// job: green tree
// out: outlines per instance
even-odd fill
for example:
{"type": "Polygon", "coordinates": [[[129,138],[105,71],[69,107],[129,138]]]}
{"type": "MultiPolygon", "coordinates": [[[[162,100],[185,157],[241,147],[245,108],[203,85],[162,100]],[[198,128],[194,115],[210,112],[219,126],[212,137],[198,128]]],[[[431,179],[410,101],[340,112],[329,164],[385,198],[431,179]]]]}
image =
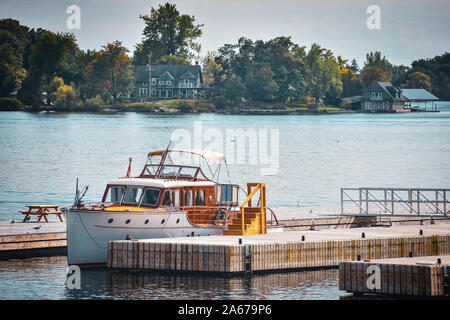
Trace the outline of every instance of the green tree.
{"type": "Polygon", "coordinates": [[[133,54],[133,58],[132,62],[134,66],[135,67],[145,65],[147,65],[151,59],[151,55],[148,51],[148,48],[144,49],[144,43],[140,43],[136,44],[135,47],[133,54]]]}
{"type": "Polygon", "coordinates": [[[378,67],[370,66],[364,68],[362,76],[362,82],[364,87],[368,87],[376,82],[382,82],[389,81],[389,77],[388,76],[383,70],[378,67]]]}
{"type": "Polygon", "coordinates": [[[16,36],[8,31],[0,29],[0,97],[8,97],[10,93],[20,88],[22,82],[26,75],[26,70],[22,66],[22,52],[23,48],[16,36]]]}
{"type": "Polygon", "coordinates": [[[34,34],[34,30],[30,30],[28,27],[20,25],[19,21],[11,19],[1,19],[0,22],[0,97],[7,97],[12,92],[20,88],[27,74],[30,48],[30,37],[34,34]]]}
{"type": "Polygon", "coordinates": [[[239,76],[233,75],[230,76],[230,77],[225,80],[224,85],[225,92],[224,96],[225,100],[229,101],[234,104],[240,102],[246,94],[246,87],[239,76]]]}
{"type": "Polygon", "coordinates": [[[243,37],[235,44],[226,44],[218,49],[214,59],[215,63],[221,67],[214,72],[214,83],[213,90],[215,98],[226,96],[228,88],[242,87],[241,93],[245,91],[244,100],[278,103],[306,103],[308,95],[314,97],[315,101],[323,100],[327,103],[336,104],[342,92],[343,86],[339,69],[340,64],[347,67],[347,60],[341,58],[335,58],[330,50],[323,49],[315,43],[307,53],[305,47],[293,43],[290,37],[279,37],[266,41],[259,40],[255,41],[243,37]]]}
{"type": "Polygon", "coordinates": [[[185,57],[181,56],[169,55],[165,55],[160,58],[158,64],[162,64],[179,65],[190,65],[190,63],[185,57]]]}
{"type": "MultiPolygon", "coordinates": [[[[64,63],[66,59],[74,55],[78,48],[73,34],[63,33],[58,33],[56,34],[45,30],[39,37],[32,49],[31,63],[27,78],[25,79],[21,94],[25,100],[32,100],[23,102],[35,104],[36,106],[36,98],[39,102],[41,99],[41,94],[42,86],[48,87],[53,79],[60,65],[64,63]]],[[[46,104],[50,104],[50,99],[48,99],[46,104]]]]}
{"type": "Polygon", "coordinates": [[[406,80],[408,74],[410,70],[410,67],[402,65],[397,66],[395,65],[393,66],[392,67],[392,76],[391,83],[394,85],[398,87],[402,86],[406,80]]]}
{"type": "Polygon", "coordinates": [[[148,64],[151,58],[152,65],[160,63],[160,59],[165,56],[173,56],[182,57],[186,60],[191,60],[194,54],[200,52],[200,44],[194,41],[202,35],[201,24],[195,24],[195,17],[185,14],[181,15],[174,5],[167,3],[159,6],[158,10],[152,7],[150,15],[142,15],[139,17],[145,21],[145,27],[143,32],[144,38],[142,45],[137,45],[135,53],[135,58],[142,64],[148,64]]]}
{"type": "Polygon", "coordinates": [[[29,68],[29,59],[31,52],[31,46],[35,41],[36,33],[33,29],[29,29],[28,27],[20,25],[19,21],[11,19],[0,19],[0,33],[4,33],[0,37],[0,43],[3,44],[8,43],[13,46],[15,59],[19,60],[21,62],[21,66],[25,69],[29,68]]]}
{"type": "Polygon", "coordinates": [[[361,80],[352,69],[342,68],[340,70],[342,85],[342,97],[348,97],[358,95],[360,95],[362,90],[362,84],[361,80]]]}
{"type": "Polygon", "coordinates": [[[410,73],[420,72],[429,76],[431,85],[431,93],[443,100],[448,101],[450,100],[450,53],[446,52],[431,59],[422,59],[412,62],[411,67],[410,73]]]}
{"type": "Polygon", "coordinates": [[[343,69],[344,68],[348,69],[351,67],[348,64],[348,59],[345,59],[341,57],[343,56],[338,56],[337,59],[337,61],[339,69],[343,69]]]}
{"type": "Polygon", "coordinates": [[[431,78],[427,75],[423,73],[419,72],[412,72],[414,73],[410,73],[407,77],[406,86],[404,87],[409,88],[413,88],[424,89],[431,92],[432,88],[431,82],[431,78]]]}
{"type": "Polygon", "coordinates": [[[342,81],[340,78],[338,62],[330,51],[320,47],[318,44],[313,44],[306,56],[306,81],[308,89],[308,95],[314,98],[316,105],[317,105],[319,101],[325,99],[330,100],[337,99],[340,95],[342,91],[342,81]]]}
{"type": "Polygon", "coordinates": [[[392,76],[392,66],[390,62],[386,59],[386,57],[381,55],[381,52],[377,51],[375,52],[371,52],[367,54],[366,55],[366,60],[364,66],[363,73],[367,67],[376,67],[380,69],[386,74],[387,80],[384,81],[390,81],[392,76]]]}
{"type": "Polygon", "coordinates": [[[79,93],[80,98],[84,104],[88,99],[93,98],[98,94],[98,86],[97,82],[91,81],[93,79],[89,77],[89,66],[92,64],[96,57],[96,50],[89,50],[85,51],[79,50],[75,56],[71,64],[69,64],[65,70],[61,71],[61,74],[75,84],[76,87],[79,93]]]}
{"type": "Polygon", "coordinates": [[[269,63],[253,63],[251,68],[248,72],[246,76],[246,84],[247,94],[249,99],[255,101],[264,101],[268,102],[273,101],[277,93],[279,88],[277,84],[274,80],[274,73],[270,67],[269,63]]]}
{"type": "Polygon", "coordinates": [[[203,82],[208,85],[213,85],[215,80],[215,74],[216,74],[222,71],[222,69],[221,65],[217,63],[215,59],[217,54],[216,52],[212,51],[208,51],[206,56],[202,59],[202,72],[203,82]]]}
{"type": "Polygon", "coordinates": [[[56,76],[55,76],[49,85],[44,86],[44,89],[46,93],[47,97],[46,96],[48,104],[53,104],[51,103],[54,102],[55,91],[56,93],[57,89],[63,85],[64,85],[64,81],[63,78],[56,76]]]}
{"type": "Polygon", "coordinates": [[[356,59],[353,59],[351,64],[350,68],[355,74],[359,72],[359,67],[357,62],[356,59]]]}
{"type": "Polygon", "coordinates": [[[286,103],[297,102],[301,102],[305,93],[305,47],[300,47],[292,42],[291,37],[277,37],[266,42],[258,41],[255,44],[255,60],[268,63],[273,73],[273,79],[278,88],[274,98],[277,102],[286,103]]]}

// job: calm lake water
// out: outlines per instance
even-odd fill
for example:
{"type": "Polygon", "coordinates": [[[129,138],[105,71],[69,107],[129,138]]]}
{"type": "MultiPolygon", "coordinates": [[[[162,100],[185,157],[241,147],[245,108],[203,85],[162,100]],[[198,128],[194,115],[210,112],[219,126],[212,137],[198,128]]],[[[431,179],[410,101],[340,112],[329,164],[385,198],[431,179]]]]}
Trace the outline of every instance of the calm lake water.
{"type": "MultiPolygon", "coordinates": [[[[106,182],[126,174],[129,156],[133,158],[132,175],[140,175],[148,151],[165,148],[172,134],[181,128],[192,135],[189,144],[194,147],[194,124],[201,125],[204,133],[209,129],[215,129],[226,139],[226,131],[230,129],[252,130],[260,135],[264,133],[261,129],[275,130],[279,132],[279,145],[269,142],[270,148],[279,149],[278,170],[275,175],[262,175],[262,170],[270,165],[261,163],[262,158],[258,157],[256,164],[251,164],[248,158],[244,164],[229,164],[231,180],[243,186],[248,182],[267,182],[267,199],[269,206],[330,205],[340,203],[340,187],[449,187],[450,169],[450,102],[441,103],[439,113],[384,114],[351,114],[312,116],[257,116],[202,114],[175,115],[157,114],[121,113],[109,115],[90,113],[40,113],[0,112],[0,220],[21,219],[21,214],[17,212],[32,203],[69,205],[73,202],[76,177],[82,186],[89,183],[89,190],[85,197],[86,201],[100,201],[106,182]]],[[[224,152],[227,144],[236,143],[236,139],[222,142],[224,152]]]]}
{"type": "MultiPolygon", "coordinates": [[[[439,113],[387,114],[351,114],[312,116],[249,116],[206,114],[179,115],[126,113],[109,114],[81,113],[44,113],[0,112],[0,220],[22,219],[22,215],[18,213],[27,204],[52,204],[69,205],[73,202],[76,177],[80,179],[80,185],[90,184],[85,201],[97,201],[101,198],[106,182],[126,173],[129,157],[133,157],[132,175],[138,175],[146,160],[146,154],[152,150],[165,148],[172,134],[178,129],[184,129],[192,135],[192,147],[194,146],[195,130],[201,124],[203,131],[214,129],[226,138],[226,129],[254,130],[259,135],[265,133],[260,129],[279,130],[279,146],[278,171],[273,175],[262,175],[261,169],[269,167],[258,158],[257,163],[229,164],[231,180],[243,186],[248,182],[266,181],[268,206],[325,205],[339,204],[340,187],[449,187],[450,169],[450,102],[440,102],[439,113]]],[[[228,278],[115,273],[98,270],[82,272],[82,290],[67,290],[65,286],[67,263],[65,256],[4,261],[0,261],[0,299],[79,299],[83,298],[152,299],[336,299],[345,294],[337,289],[337,270],[264,275],[245,278],[228,278]]],[[[278,146],[269,140],[271,150],[278,146]]],[[[223,141],[224,152],[227,144],[235,141],[223,141]]]]}
{"type": "Polygon", "coordinates": [[[41,257],[4,261],[0,261],[0,299],[52,299],[96,299],[171,300],[175,299],[202,300],[216,300],[241,299],[262,300],[271,299],[275,300],[330,299],[336,299],[350,294],[338,290],[338,273],[337,269],[272,274],[243,277],[195,276],[156,275],[149,273],[137,273],[113,272],[101,269],[81,270],[81,289],[67,289],[65,284],[67,269],[67,257],[41,257]]]}

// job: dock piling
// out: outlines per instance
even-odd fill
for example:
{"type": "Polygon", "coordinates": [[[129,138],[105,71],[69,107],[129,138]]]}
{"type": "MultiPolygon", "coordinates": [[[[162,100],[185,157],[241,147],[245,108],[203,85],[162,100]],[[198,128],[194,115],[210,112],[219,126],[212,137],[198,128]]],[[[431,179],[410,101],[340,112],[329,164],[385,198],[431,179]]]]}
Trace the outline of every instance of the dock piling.
{"type": "MultiPolygon", "coordinates": [[[[450,255],[450,233],[433,234],[418,236],[412,228],[409,234],[374,237],[365,232],[365,238],[346,238],[342,236],[335,240],[336,234],[331,232],[328,239],[318,231],[311,232],[311,240],[305,241],[305,235],[297,232],[291,232],[284,234],[273,234],[245,236],[238,238],[227,236],[151,239],[132,241],[121,240],[117,241],[110,241],[108,247],[108,267],[114,268],[171,271],[219,273],[254,273],[254,272],[336,267],[341,263],[347,261],[365,262],[370,263],[378,259],[401,258],[407,258],[411,261],[422,256],[440,256],[435,258],[434,262],[443,255],[450,255]]],[[[399,278],[404,271],[408,279],[414,277],[414,269],[401,271],[396,265],[391,269],[387,266],[385,276],[388,282],[391,272],[396,279],[400,279],[406,283],[407,279],[399,278]]],[[[373,231],[386,232],[379,229],[373,231]]],[[[402,289],[396,289],[400,294],[402,289]]],[[[344,268],[343,273],[348,272],[344,268]]]]}

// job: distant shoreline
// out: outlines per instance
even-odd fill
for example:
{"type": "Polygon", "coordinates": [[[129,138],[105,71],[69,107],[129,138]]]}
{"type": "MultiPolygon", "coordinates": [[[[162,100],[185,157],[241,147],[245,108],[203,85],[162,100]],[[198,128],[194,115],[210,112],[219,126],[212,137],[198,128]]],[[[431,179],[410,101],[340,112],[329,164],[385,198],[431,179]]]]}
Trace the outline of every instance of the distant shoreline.
{"type": "Polygon", "coordinates": [[[45,106],[43,105],[38,108],[33,108],[28,106],[12,107],[6,107],[0,108],[0,111],[6,112],[11,111],[19,112],[42,113],[44,112],[51,113],[55,112],[60,113],[82,113],[86,112],[91,113],[108,114],[112,114],[128,112],[145,113],[180,114],[212,113],[230,115],[326,115],[366,113],[367,114],[382,114],[405,113],[431,113],[440,112],[440,110],[407,110],[403,112],[374,110],[358,110],[346,109],[332,106],[322,107],[318,109],[296,108],[245,108],[241,109],[233,108],[229,108],[217,110],[211,109],[206,109],[200,110],[196,109],[185,111],[178,108],[172,108],[156,106],[133,106],[125,105],[103,106],[81,106],[65,107],[45,106]]]}
{"type": "Polygon", "coordinates": [[[130,108],[111,109],[93,109],[89,108],[65,109],[56,109],[52,108],[44,109],[21,109],[0,110],[0,112],[17,112],[40,113],[85,113],[110,114],[127,113],[125,112],[164,114],[198,114],[207,113],[227,115],[323,115],[358,114],[389,114],[420,113],[439,113],[439,110],[435,111],[428,110],[426,111],[402,112],[388,111],[374,111],[352,110],[332,110],[334,111],[326,110],[313,111],[291,110],[252,110],[230,111],[225,110],[217,111],[205,111],[183,112],[176,110],[172,111],[158,110],[150,111],[138,110],[134,110],[130,108]]]}

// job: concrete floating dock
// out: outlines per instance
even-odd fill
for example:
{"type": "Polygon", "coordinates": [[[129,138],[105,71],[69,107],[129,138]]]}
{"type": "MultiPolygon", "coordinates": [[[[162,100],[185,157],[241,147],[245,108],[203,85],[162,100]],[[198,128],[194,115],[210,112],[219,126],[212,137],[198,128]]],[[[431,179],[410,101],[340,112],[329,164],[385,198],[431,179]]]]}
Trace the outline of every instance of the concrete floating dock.
{"type": "Polygon", "coordinates": [[[49,222],[18,222],[12,223],[5,221],[0,221],[0,258],[4,259],[9,258],[40,255],[39,256],[58,254],[65,254],[67,249],[66,232],[66,223],[62,222],[50,220],[49,222]]]}
{"type": "Polygon", "coordinates": [[[231,273],[260,272],[312,268],[337,267],[340,262],[356,260],[359,255],[363,259],[375,259],[407,257],[411,254],[415,256],[446,255],[450,254],[450,224],[436,224],[425,226],[401,226],[386,228],[329,229],[318,231],[293,231],[244,236],[219,236],[133,240],[110,241],[108,247],[108,257],[107,266],[111,268],[164,271],[231,273]]]}
{"type": "Polygon", "coordinates": [[[378,259],[370,261],[359,261],[341,262],[339,265],[339,289],[359,295],[363,294],[395,296],[438,297],[449,296],[449,287],[450,255],[433,256],[389,259],[378,259]],[[436,259],[440,259],[440,265],[436,259]]]}

